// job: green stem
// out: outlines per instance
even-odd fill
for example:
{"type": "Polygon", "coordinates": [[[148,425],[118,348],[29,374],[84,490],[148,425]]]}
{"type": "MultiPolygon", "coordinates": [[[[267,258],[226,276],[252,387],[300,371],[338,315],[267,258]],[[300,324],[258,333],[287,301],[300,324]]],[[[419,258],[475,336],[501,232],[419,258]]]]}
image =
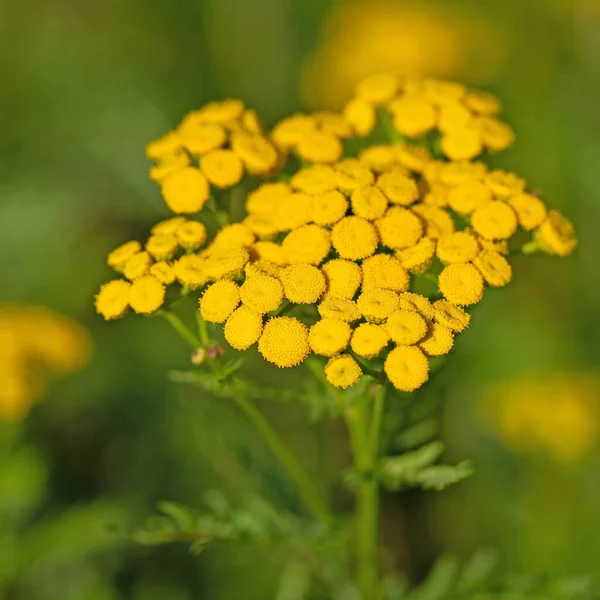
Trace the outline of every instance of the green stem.
{"type": "Polygon", "coordinates": [[[373,473],[380,452],[380,434],[382,418],[384,408],[385,390],[384,386],[378,386],[371,409],[369,396],[362,397],[353,411],[346,411],[346,417],[354,459],[355,467],[366,475],[359,484],[356,495],[356,512],[355,516],[356,536],[357,579],[359,589],[364,600],[378,600],[381,596],[379,556],[379,485],[373,473]]]}
{"type": "Polygon", "coordinates": [[[207,325],[199,310],[195,310],[195,316],[199,334],[201,342],[204,347],[208,346],[210,342],[207,325]]]}
{"type": "Polygon", "coordinates": [[[201,347],[203,345],[193,332],[188,329],[187,327],[176,314],[165,310],[161,310],[156,313],[165,318],[177,333],[194,349],[201,347]]]}
{"type": "Polygon", "coordinates": [[[331,525],[332,519],[330,513],[317,488],[294,454],[256,406],[244,396],[232,390],[231,397],[254,424],[273,453],[287,471],[295,483],[303,500],[316,517],[327,525],[331,525]]]}

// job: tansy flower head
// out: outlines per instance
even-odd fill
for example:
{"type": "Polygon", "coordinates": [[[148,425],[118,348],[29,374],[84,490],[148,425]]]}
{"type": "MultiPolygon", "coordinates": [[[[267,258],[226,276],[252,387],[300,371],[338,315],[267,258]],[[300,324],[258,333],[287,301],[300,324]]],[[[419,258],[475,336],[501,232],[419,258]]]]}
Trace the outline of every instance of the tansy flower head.
{"type": "Polygon", "coordinates": [[[315,224],[323,226],[329,226],[334,224],[341,220],[346,213],[348,206],[348,201],[345,196],[335,189],[330,191],[320,193],[314,195],[310,206],[310,217],[315,224]]]}
{"type": "Polygon", "coordinates": [[[388,354],[384,364],[384,369],[387,376],[396,389],[406,392],[411,392],[420,387],[427,381],[429,374],[429,363],[426,356],[420,349],[413,346],[398,346],[388,354]]]}
{"type": "Polygon", "coordinates": [[[433,304],[435,321],[447,327],[458,334],[468,327],[470,322],[470,315],[458,306],[448,301],[442,300],[438,300],[433,304]]]}
{"type": "Polygon", "coordinates": [[[424,232],[427,237],[436,240],[445,235],[451,234],[455,229],[454,223],[450,214],[440,207],[423,204],[419,204],[412,207],[413,212],[417,214],[422,220],[424,224],[424,232]]]}
{"type": "Polygon", "coordinates": [[[440,260],[445,263],[464,263],[472,261],[479,254],[479,245],[476,238],[472,235],[464,231],[461,231],[439,237],[437,243],[437,255],[440,260]]]}
{"type": "Polygon", "coordinates": [[[297,264],[286,267],[281,273],[281,281],[285,296],[290,302],[298,304],[314,304],[323,294],[326,288],[326,282],[325,277],[321,271],[315,266],[306,264],[297,264]]]}
{"type": "Polygon", "coordinates": [[[428,331],[425,337],[419,342],[419,348],[428,356],[441,356],[449,353],[453,346],[454,338],[452,331],[447,327],[439,323],[430,323],[428,327],[428,331]]]}
{"type": "Polygon", "coordinates": [[[195,221],[188,221],[176,229],[176,237],[181,247],[188,251],[196,250],[202,246],[206,240],[207,236],[207,232],[205,227],[202,223],[195,221]]]}
{"type": "Polygon", "coordinates": [[[285,254],[280,244],[268,241],[258,241],[253,244],[250,249],[251,259],[258,261],[265,261],[282,267],[287,265],[287,261],[285,257],[285,254]]]}
{"type": "Polygon", "coordinates": [[[434,309],[429,299],[419,294],[408,292],[406,292],[399,295],[399,308],[406,310],[417,312],[428,321],[431,321],[434,317],[434,309]]]}
{"type": "Polygon", "coordinates": [[[329,253],[331,245],[330,235],[329,231],[313,224],[309,224],[301,227],[289,233],[283,241],[282,245],[287,261],[291,264],[296,264],[303,263],[315,265],[319,265],[329,253]]]}
{"type": "Polygon", "coordinates": [[[508,197],[508,202],[515,212],[517,216],[518,223],[521,228],[528,231],[536,228],[545,220],[547,212],[546,207],[541,199],[531,194],[522,193],[508,197]]]}
{"type": "Polygon", "coordinates": [[[384,326],[389,336],[396,344],[405,345],[412,345],[417,343],[424,338],[427,332],[427,324],[424,318],[418,313],[410,310],[399,309],[390,314],[384,326]]]}
{"type": "Polygon", "coordinates": [[[308,336],[308,331],[305,325],[297,319],[292,317],[275,317],[266,323],[259,341],[258,348],[264,359],[282,368],[294,366],[301,363],[306,357],[309,351],[308,336]]]}
{"type": "Polygon", "coordinates": [[[174,270],[172,266],[168,263],[164,261],[155,263],[151,266],[149,270],[149,274],[165,285],[169,285],[175,282],[176,278],[174,270]]]}
{"type": "Polygon", "coordinates": [[[336,185],[345,192],[349,193],[361,187],[374,183],[374,176],[371,170],[358,160],[353,158],[347,158],[334,165],[336,176],[336,185]]]}
{"type": "Polygon", "coordinates": [[[346,388],[356,384],[362,375],[362,371],[359,365],[354,358],[348,355],[342,355],[331,358],[325,366],[325,374],[328,382],[335,387],[342,388],[346,388]]]}
{"type": "Polygon", "coordinates": [[[496,196],[507,198],[511,196],[522,192],[525,187],[525,181],[513,173],[500,170],[494,170],[486,175],[485,182],[496,196]]]}
{"type": "Polygon", "coordinates": [[[244,249],[238,249],[234,248],[229,250],[219,250],[208,255],[204,262],[204,271],[208,279],[217,279],[230,277],[242,270],[249,260],[249,253],[244,249]]]}
{"type": "Polygon", "coordinates": [[[362,315],[370,321],[379,322],[383,321],[389,317],[399,306],[399,299],[397,294],[391,290],[381,289],[369,289],[360,294],[357,300],[357,306],[362,315]]]}
{"type": "Polygon", "coordinates": [[[141,244],[137,241],[131,241],[121,245],[109,253],[107,261],[108,265],[118,272],[122,271],[129,259],[142,250],[141,244]]]}
{"type": "Polygon", "coordinates": [[[230,187],[236,184],[242,179],[244,172],[244,167],[241,159],[233,151],[226,149],[217,149],[204,154],[200,159],[200,169],[210,183],[220,188],[225,188],[230,187]]]}
{"type": "Polygon", "coordinates": [[[132,281],[146,274],[153,262],[149,252],[143,251],[131,257],[124,266],[123,273],[127,279],[132,280],[132,281]]]}
{"type": "Polygon", "coordinates": [[[337,188],[337,174],[333,167],[329,165],[314,165],[314,166],[303,169],[294,174],[290,180],[290,185],[295,189],[308,193],[314,194],[329,191],[337,188]]]}
{"type": "Polygon", "coordinates": [[[377,181],[377,186],[384,194],[390,203],[407,206],[413,203],[418,199],[419,193],[417,185],[415,181],[407,175],[400,171],[390,171],[380,175],[377,181]]]}
{"type": "Polygon", "coordinates": [[[146,244],[146,250],[156,261],[163,261],[171,259],[175,254],[178,248],[178,240],[176,236],[172,234],[155,234],[149,238],[146,244]]]}
{"type": "Polygon", "coordinates": [[[351,198],[352,210],[355,215],[364,219],[371,221],[382,217],[387,209],[388,203],[386,196],[378,187],[368,185],[353,190],[351,198]]]}
{"type": "Polygon", "coordinates": [[[312,326],[310,330],[308,339],[310,347],[314,353],[324,356],[330,357],[338,354],[345,349],[349,342],[352,331],[348,323],[339,319],[330,318],[326,318],[319,321],[312,326]]]}
{"type": "Polygon", "coordinates": [[[389,342],[389,336],[386,330],[382,326],[371,323],[362,323],[353,331],[350,343],[353,352],[360,356],[367,358],[372,358],[380,354],[389,342]]]}
{"type": "Polygon", "coordinates": [[[469,305],[474,304],[480,301],[483,295],[484,287],[484,281],[482,275],[473,264],[450,264],[445,267],[438,277],[438,285],[440,290],[446,299],[455,304],[460,305],[469,305]]]}
{"type": "Polygon", "coordinates": [[[174,272],[177,279],[182,285],[192,289],[202,287],[210,279],[205,271],[206,261],[196,255],[188,255],[182,257],[175,262],[173,266],[174,272]]]}
{"type": "Polygon", "coordinates": [[[184,217],[174,217],[167,220],[158,223],[152,227],[151,232],[153,235],[176,234],[177,229],[187,221],[184,217]]]}
{"type": "Polygon", "coordinates": [[[329,296],[318,305],[318,311],[322,318],[333,318],[340,319],[347,322],[353,322],[361,318],[362,315],[355,302],[346,298],[340,298],[329,296]]]}
{"type": "Polygon", "coordinates": [[[263,329],[262,316],[246,306],[241,306],[234,311],[229,317],[225,325],[224,332],[225,338],[232,347],[238,350],[246,350],[259,340],[263,329]]]}
{"type": "Polygon", "coordinates": [[[556,210],[551,210],[546,219],[538,228],[535,232],[535,238],[542,250],[550,254],[554,254],[560,256],[566,256],[571,254],[576,247],[577,241],[572,223],[569,220],[556,210]]]}
{"type": "Polygon", "coordinates": [[[281,283],[276,279],[267,275],[256,274],[248,277],[240,289],[240,297],[243,304],[259,314],[263,314],[273,311],[279,307],[283,299],[283,289],[281,283]]]}
{"type": "Polygon", "coordinates": [[[298,143],[296,149],[299,156],[307,161],[315,163],[332,163],[338,160],[342,154],[343,150],[343,146],[339,139],[329,133],[317,131],[312,131],[304,135],[298,143]]]}
{"type": "Polygon", "coordinates": [[[362,264],[362,270],[363,276],[362,285],[362,289],[365,290],[376,288],[388,289],[400,292],[408,290],[410,284],[410,280],[407,272],[398,259],[392,256],[385,254],[377,254],[364,260],[362,264]]]}
{"type": "Polygon", "coordinates": [[[362,274],[361,267],[357,264],[349,260],[341,259],[334,259],[327,262],[322,265],[322,271],[326,278],[327,284],[327,295],[333,297],[350,299],[354,296],[360,285],[362,280],[362,274]]]}
{"type": "Polygon", "coordinates": [[[146,275],[135,280],[131,286],[129,296],[129,303],[131,307],[136,313],[145,314],[149,314],[156,311],[163,304],[164,300],[165,290],[163,284],[151,275],[146,275]]]}
{"type": "Polygon", "coordinates": [[[216,249],[221,249],[225,251],[229,251],[235,248],[245,248],[250,246],[255,242],[255,237],[252,231],[243,223],[233,223],[222,228],[215,237],[211,245],[211,248],[216,249]]]}
{"type": "Polygon", "coordinates": [[[448,205],[455,211],[460,214],[467,215],[488,203],[494,198],[491,190],[487,185],[480,181],[476,180],[468,180],[459,183],[448,190],[448,205]]]}
{"type": "Polygon", "coordinates": [[[240,301],[240,291],[237,285],[233,282],[229,280],[220,280],[208,287],[200,300],[200,311],[203,318],[207,321],[215,323],[221,323],[225,322],[236,308],[240,301]]]}
{"type": "Polygon", "coordinates": [[[507,203],[498,200],[494,200],[476,209],[471,216],[471,223],[473,228],[478,234],[487,239],[497,240],[508,239],[516,232],[517,226],[517,217],[514,210],[507,203]]]}
{"type": "Polygon", "coordinates": [[[349,216],[336,223],[332,230],[331,237],[332,244],[342,259],[343,258],[357,260],[370,256],[375,252],[378,242],[378,237],[376,228],[368,221],[356,216],[349,216]]]}
{"type": "Polygon", "coordinates": [[[488,285],[497,287],[506,285],[512,280],[512,268],[508,260],[499,253],[489,250],[483,250],[473,261],[474,266],[479,270],[488,285]]]}
{"type": "Polygon", "coordinates": [[[436,251],[436,241],[424,236],[414,245],[407,248],[396,250],[396,256],[406,270],[412,273],[423,273],[430,267],[434,259],[436,251]]]}
{"type": "Polygon", "coordinates": [[[131,284],[124,280],[113,280],[103,285],[100,290],[95,299],[95,307],[97,312],[103,316],[105,320],[116,319],[122,317],[129,307],[129,297],[131,284]]]}
{"type": "Polygon", "coordinates": [[[208,181],[203,173],[199,170],[193,167],[185,167],[174,172],[164,179],[161,191],[166,204],[174,212],[178,214],[185,214],[198,212],[202,209],[210,194],[208,181]]]}
{"type": "Polygon", "coordinates": [[[397,206],[389,208],[383,216],[375,222],[382,244],[390,248],[397,249],[407,248],[415,245],[423,235],[423,226],[421,220],[410,210],[397,206]]]}

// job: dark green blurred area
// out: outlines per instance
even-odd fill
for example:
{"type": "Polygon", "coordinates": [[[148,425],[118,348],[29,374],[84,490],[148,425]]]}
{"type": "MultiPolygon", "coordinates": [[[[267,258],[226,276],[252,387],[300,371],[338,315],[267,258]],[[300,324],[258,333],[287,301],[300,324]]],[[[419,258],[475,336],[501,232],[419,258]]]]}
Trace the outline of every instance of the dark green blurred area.
{"type": "MultiPolygon", "coordinates": [[[[184,113],[216,98],[239,97],[258,110],[267,124],[301,107],[299,85],[304,61],[319,41],[318,26],[334,3],[311,0],[202,0],[174,2],[127,0],[103,2],[0,0],[0,301],[46,304],[79,320],[94,334],[95,354],[89,369],[56,385],[18,430],[23,456],[0,474],[0,492],[13,491],[28,533],[9,543],[0,530],[0,599],[5,600],[184,600],[200,598],[274,598],[283,561],[268,551],[224,546],[194,558],[184,544],[154,549],[131,544],[123,537],[141,524],[162,498],[201,508],[206,491],[222,487],[233,500],[257,492],[289,511],[302,511],[291,485],[253,430],[231,404],[167,382],[167,370],[188,366],[188,353],[163,320],[138,318],[106,323],[93,312],[93,297],[101,283],[112,276],[105,262],[107,251],[129,239],[144,239],[150,226],[168,215],[157,186],[148,179],[144,144],[174,126],[184,113]]],[[[447,492],[402,500],[385,497],[385,539],[400,565],[418,579],[436,557],[448,551],[467,558],[483,545],[498,548],[503,568],[512,573],[535,572],[571,576],[600,573],[600,451],[575,464],[564,465],[512,455],[482,426],[479,410],[492,383],[524,376],[569,371],[597,373],[600,362],[600,182],[597,165],[600,147],[600,3],[596,0],[514,0],[510,2],[444,2],[457,16],[465,11],[493,25],[504,47],[504,59],[487,86],[504,99],[506,119],[518,133],[515,147],[494,159],[494,165],[515,170],[576,223],[581,245],[573,258],[521,257],[514,260],[515,280],[507,289],[491,291],[474,312],[473,326],[461,338],[447,377],[444,436],[455,459],[473,458],[476,476],[447,492]]],[[[349,504],[338,474],[348,460],[344,434],[329,421],[309,428],[305,406],[265,404],[264,409],[318,479],[334,482],[339,508],[349,504]]],[[[278,385],[293,385],[294,375],[285,373],[278,385]]]]}

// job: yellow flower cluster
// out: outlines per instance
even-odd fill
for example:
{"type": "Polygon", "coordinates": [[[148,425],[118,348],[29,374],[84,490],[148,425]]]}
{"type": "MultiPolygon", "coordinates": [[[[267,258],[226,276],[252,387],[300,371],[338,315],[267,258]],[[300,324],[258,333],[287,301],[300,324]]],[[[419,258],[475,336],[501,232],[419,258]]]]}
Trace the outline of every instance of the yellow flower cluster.
{"type": "Polygon", "coordinates": [[[0,305],[0,420],[13,421],[23,418],[29,411],[33,403],[43,396],[49,383],[54,377],[67,374],[83,368],[88,362],[91,352],[91,341],[85,329],[77,323],[45,307],[25,305],[0,305]]]}
{"type": "Polygon", "coordinates": [[[200,211],[210,196],[210,185],[219,188],[229,188],[240,182],[245,172],[251,175],[265,175],[274,171],[281,160],[274,144],[265,136],[256,112],[246,108],[240,100],[227,100],[220,102],[212,102],[188,114],[174,130],[148,144],[146,148],[146,155],[157,162],[150,170],[150,177],[161,185],[162,195],[168,207],[177,214],[188,214],[200,211]]]}
{"type": "Polygon", "coordinates": [[[568,463],[576,462],[586,457],[597,441],[600,430],[600,382],[597,377],[584,373],[555,374],[542,379],[518,380],[499,385],[488,392],[485,409],[491,426],[509,448],[520,453],[548,455],[558,461],[568,463]]]}
{"type": "MultiPolygon", "coordinates": [[[[537,249],[564,257],[577,246],[572,224],[557,211],[548,209],[519,176],[470,160],[486,148],[497,151],[513,143],[513,131],[495,117],[502,107],[494,96],[455,83],[378,75],[361,82],[342,116],[334,113],[296,114],[278,123],[268,137],[282,158],[293,152],[308,165],[301,168],[282,162],[284,172],[247,194],[244,219],[221,228],[207,245],[207,232],[200,223],[177,217],[156,225],[144,248],[137,242],[129,242],[110,253],[107,263],[125,277],[105,284],[96,298],[96,309],[107,319],[121,317],[129,306],[142,315],[154,312],[165,302],[165,286],[179,285],[186,291],[199,290],[201,315],[206,321],[224,324],[224,337],[234,349],[244,350],[256,344],[264,359],[282,368],[300,364],[311,352],[329,358],[324,374],[332,385],[345,388],[357,382],[363,372],[384,374],[398,390],[413,391],[428,379],[429,359],[450,352],[456,334],[467,328],[470,318],[463,308],[481,301],[486,287],[505,286],[512,278],[509,252],[537,249]],[[343,157],[344,141],[367,135],[353,157],[343,157]],[[412,141],[390,142],[380,138],[387,124],[412,141]],[[438,283],[427,297],[414,292],[418,279],[438,283]]],[[[238,133],[230,124],[245,122],[243,104],[228,101],[207,106],[189,121],[203,127],[207,122],[238,133]]]]}

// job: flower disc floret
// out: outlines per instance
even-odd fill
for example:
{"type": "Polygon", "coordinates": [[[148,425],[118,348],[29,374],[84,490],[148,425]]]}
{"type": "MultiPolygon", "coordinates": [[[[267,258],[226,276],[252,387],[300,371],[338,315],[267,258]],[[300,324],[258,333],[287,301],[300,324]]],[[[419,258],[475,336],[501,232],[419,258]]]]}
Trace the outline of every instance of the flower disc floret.
{"type": "Polygon", "coordinates": [[[437,119],[435,107],[424,99],[416,97],[412,98],[406,96],[390,102],[389,108],[393,115],[393,122],[394,126],[398,132],[408,137],[418,137],[426,133],[435,127],[437,119]]]}
{"type": "Polygon", "coordinates": [[[227,188],[239,183],[243,176],[244,172],[244,167],[242,161],[233,151],[226,149],[215,149],[203,155],[200,159],[200,169],[210,183],[220,188],[227,188]]]}
{"type": "Polygon", "coordinates": [[[355,302],[346,298],[340,298],[328,296],[318,305],[318,311],[322,318],[333,318],[340,319],[346,322],[353,322],[361,318],[362,315],[355,302]]]}
{"type": "Polygon", "coordinates": [[[471,223],[473,228],[478,234],[487,239],[500,240],[510,238],[516,231],[518,223],[515,211],[507,203],[498,200],[494,200],[475,210],[471,217],[471,223]]]}
{"type": "Polygon", "coordinates": [[[439,300],[433,303],[435,319],[438,323],[444,325],[454,332],[459,333],[466,329],[469,325],[470,321],[470,315],[462,308],[446,300],[439,300]]]}
{"type": "Polygon", "coordinates": [[[182,257],[174,263],[173,268],[177,280],[183,285],[191,289],[195,289],[201,287],[206,284],[209,278],[205,271],[206,261],[196,255],[187,255],[182,257]]]}
{"type": "Polygon", "coordinates": [[[318,265],[323,261],[329,252],[331,247],[330,232],[314,224],[309,224],[301,227],[289,233],[283,241],[282,245],[287,261],[291,264],[297,264],[302,263],[318,265]]]}
{"type": "Polygon", "coordinates": [[[281,281],[285,296],[290,302],[298,304],[314,304],[324,294],[326,287],[326,279],[322,272],[316,267],[312,265],[302,264],[288,266],[281,272],[281,281]]]}
{"type": "Polygon", "coordinates": [[[277,317],[268,321],[265,325],[258,345],[259,351],[264,359],[282,368],[298,365],[305,359],[309,352],[308,331],[305,325],[297,319],[292,317],[277,317]]]}
{"type": "Polygon", "coordinates": [[[482,275],[473,264],[450,264],[443,269],[438,278],[438,285],[440,290],[446,299],[451,302],[458,305],[471,305],[480,301],[483,296],[484,286],[484,281],[482,275]]]}
{"type": "Polygon", "coordinates": [[[314,131],[308,133],[301,138],[296,147],[297,152],[301,158],[310,162],[317,163],[332,163],[338,160],[342,154],[343,150],[343,145],[337,137],[325,132],[314,131]]]}
{"type": "Polygon", "coordinates": [[[363,292],[358,298],[356,303],[359,310],[364,317],[371,321],[377,322],[381,322],[388,318],[399,306],[399,299],[397,294],[391,290],[379,289],[371,289],[363,292]]]}
{"type": "Polygon", "coordinates": [[[146,250],[155,260],[162,261],[171,259],[177,251],[179,246],[177,237],[172,234],[160,234],[156,235],[152,235],[148,240],[146,244],[146,250]]]}
{"type": "Polygon", "coordinates": [[[531,194],[524,193],[511,196],[508,200],[509,204],[516,213],[519,226],[528,231],[536,228],[545,220],[547,212],[546,207],[541,199],[531,194]]]}
{"type": "Polygon", "coordinates": [[[374,128],[376,121],[376,114],[375,109],[371,103],[358,99],[354,99],[347,103],[343,110],[343,117],[350,123],[357,135],[363,137],[369,134],[374,128]]]}
{"type": "Polygon", "coordinates": [[[333,190],[337,188],[337,173],[331,165],[314,165],[310,167],[302,169],[293,175],[290,180],[290,185],[295,189],[308,193],[314,194],[333,190]]]}
{"type": "Polygon", "coordinates": [[[192,167],[185,167],[174,172],[163,181],[161,191],[166,204],[174,212],[178,214],[187,214],[201,211],[210,194],[209,184],[205,176],[199,169],[192,167]]]}
{"type": "Polygon", "coordinates": [[[398,309],[389,316],[384,327],[391,339],[396,343],[402,345],[412,345],[417,343],[424,338],[427,332],[427,321],[418,313],[410,310],[398,309]]]}
{"type": "Polygon", "coordinates": [[[573,225],[570,221],[559,212],[555,210],[551,210],[548,214],[547,218],[535,232],[535,238],[543,251],[560,256],[568,256],[574,251],[577,245],[577,240],[573,225]]]}
{"type": "Polygon", "coordinates": [[[278,154],[274,145],[261,135],[256,135],[245,133],[237,133],[232,136],[231,144],[231,148],[236,155],[242,160],[249,173],[253,175],[263,175],[271,171],[276,167],[278,159],[278,154]]]}
{"type": "Polygon", "coordinates": [[[283,299],[283,288],[280,281],[271,276],[256,274],[247,277],[240,289],[240,297],[243,304],[259,314],[263,314],[273,311],[279,307],[283,299]]]}
{"type": "Polygon", "coordinates": [[[388,289],[400,292],[408,290],[410,283],[410,279],[406,270],[398,259],[392,256],[385,254],[377,254],[364,260],[362,264],[362,271],[363,275],[362,288],[364,290],[375,288],[388,289]]]}
{"type": "Polygon", "coordinates": [[[259,340],[263,330],[262,316],[245,306],[239,306],[230,316],[227,320],[224,329],[224,335],[227,342],[234,348],[238,350],[245,350],[249,348],[259,340]]]}
{"type": "Polygon", "coordinates": [[[164,261],[160,261],[152,265],[149,270],[149,274],[156,278],[160,282],[165,285],[169,285],[173,283],[176,279],[174,269],[169,263],[164,261]]]}
{"type": "Polygon", "coordinates": [[[405,292],[399,295],[399,308],[406,310],[417,312],[428,321],[431,321],[434,317],[434,309],[429,299],[419,294],[410,292],[405,292]]]}
{"type": "Polygon", "coordinates": [[[388,205],[387,199],[383,192],[377,187],[371,185],[367,185],[356,189],[352,192],[351,199],[352,211],[357,216],[370,221],[380,218],[384,215],[388,205]]]}
{"type": "Polygon", "coordinates": [[[379,355],[387,345],[390,339],[388,333],[382,326],[371,323],[362,323],[353,331],[350,343],[352,351],[356,354],[365,358],[373,358],[379,355]]]}
{"type": "Polygon", "coordinates": [[[116,319],[122,317],[126,312],[129,306],[129,299],[131,284],[127,281],[121,279],[108,282],[101,286],[100,290],[95,299],[95,307],[97,312],[106,320],[116,319]]]}
{"type": "Polygon", "coordinates": [[[226,321],[236,308],[240,301],[240,291],[237,285],[233,281],[227,280],[220,280],[208,287],[200,300],[200,311],[203,318],[207,321],[215,323],[222,323],[226,321]]]}
{"type": "Polygon", "coordinates": [[[512,267],[506,258],[499,253],[489,250],[483,250],[473,261],[474,266],[480,271],[488,285],[498,287],[506,285],[512,280],[512,267]]]}
{"type": "Polygon", "coordinates": [[[420,349],[428,356],[441,356],[449,353],[453,347],[454,339],[452,331],[447,327],[438,323],[430,323],[427,334],[423,340],[418,344],[420,349]]]}
{"type": "Polygon", "coordinates": [[[220,250],[212,251],[203,262],[203,268],[207,278],[214,279],[228,278],[233,276],[242,270],[249,261],[249,253],[244,249],[232,249],[230,250],[220,250]]]}
{"type": "Polygon", "coordinates": [[[323,264],[321,268],[327,282],[327,295],[333,297],[350,299],[354,296],[360,285],[362,280],[362,271],[359,265],[349,260],[341,259],[333,259],[323,264]]]}
{"type": "Polygon", "coordinates": [[[142,251],[130,258],[124,266],[123,273],[127,279],[132,281],[145,275],[153,263],[152,257],[150,255],[148,251],[142,251]]]}
{"type": "Polygon", "coordinates": [[[485,178],[485,182],[496,196],[500,197],[507,198],[513,195],[521,193],[525,188],[525,181],[513,173],[497,169],[487,174],[485,178]]]}
{"type": "Polygon", "coordinates": [[[430,267],[434,259],[436,251],[436,241],[424,236],[413,246],[407,248],[396,250],[396,256],[400,261],[403,267],[411,273],[423,273],[430,267]]]}
{"type": "Polygon", "coordinates": [[[175,234],[180,246],[186,250],[191,251],[198,249],[203,245],[207,237],[207,232],[205,227],[202,223],[195,221],[188,221],[177,228],[176,233],[175,234]]]}
{"type": "Polygon", "coordinates": [[[397,206],[388,208],[384,216],[375,222],[382,244],[390,248],[397,249],[408,248],[415,245],[423,235],[423,226],[421,220],[410,210],[397,206]]]}
{"type": "Polygon", "coordinates": [[[336,186],[344,192],[349,193],[361,187],[374,183],[374,176],[371,170],[363,164],[358,159],[352,158],[347,158],[334,165],[336,176],[336,186]]]}
{"type": "Polygon", "coordinates": [[[412,207],[413,212],[417,214],[424,222],[425,235],[430,238],[436,240],[445,235],[451,234],[455,229],[454,222],[450,214],[443,209],[437,206],[423,204],[419,204],[412,207]]]}
{"type": "Polygon", "coordinates": [[[331,235],[331,240],[340,257],[353,260],[357,260],[371,256],[375,252],[378,242],[377,230],[369,221],[356,216],[345,217],[333,227],[331,235]]]}
{"type": "Polygon", "coordinates": [[[480,181],[474,180],[469,180],[460,183],[450,189],[448,193],[448,203],[451,208],[459,214],[468,215],[477,209],[488,203],[494,198],[491,189],[485,184],[480,181]]]}
{"type": "Polygon", "coordinates": [[[131,285],[129,297],[129,304],[136,313],[143,314],[150,314],[156,311],[164,302],[165,290],[164,285],[151,275],[146,275],[135,280],[131,285]]]}
{"type": "Polygon", "coordinates": [[[479,254],[479,245],[476,237],[469,233],[464,231],[460,231],[447,235],[441,236],[437,242],[437,257],[444,263],[466,263],[471,261],[479,254]]]}
{"type": "Polygon", "coordinates": [[[341,220],[346,213],[348,206],[348,201],[344,195],[335,189],[330,191],[320,193],[313,196],[310,208],[310,217],[315,224],[323,226],[329,226],[334,224],[341,220]]]}
{"type": "Polygon", "coordinates": [[[335,387],[340,388],[347,388],[357,383],[362,375],[362,371],[359,365],[354,358],[348,355],[342,355],[331,358],[325,366],[325,374],[328,382],[335,387]]]}
{"type": "Polygon", "coordinates": [[[418,186],[414,180],[402,171],[388,171],[379,176],[376,185],[384,194],[390,203],[404,206],[408,206],[416,201],[419,196],[418,186]]]}
{"type": "Polygon", "coordinates": [[[475,120],[475,125],[481,136],[482,140],[486,147],[493,151],[499,151],[504,150],[511,146],[515,140],[515,133],[509,125],[494,118],[484,117],[480,117],[475,120]]]}
{"type": "Polygon", "coordinates": [[[398,346],[389,353],[384,364],[384,370],[388,378],[394,387],[400,391],[409,392],[416,390],[420,387],[428,380],[429,374],[429,363],[427,358],[421,350],[413,346],[398,346]]]}
{"type": "Polygon", "coordinates": [[[484,143],[480,132],[478,128],[469,126],[459,129],[454,129],[444,134],[441,140],[441,148],[445,155],[452,160],[459,160],[472,159],[479,155],[484,149],[484,143]]]}
{"type": "Polygon", "coordinates": [[[123,269],[126,263],[135,255],[142,250],[142,245],[137,241],[130,241],[121,245],[109,253],[107,262],[110,267],[119,272],[123,269]]]}
{"type": "Polygon", "coordinates": [[[330,357],[340,353],[347,347],[352,331],[350,325],[346,322],[339,319],[325,318],[314,324],[310,329],[308,341],[311,349],[315,354],[330,357]]]}

